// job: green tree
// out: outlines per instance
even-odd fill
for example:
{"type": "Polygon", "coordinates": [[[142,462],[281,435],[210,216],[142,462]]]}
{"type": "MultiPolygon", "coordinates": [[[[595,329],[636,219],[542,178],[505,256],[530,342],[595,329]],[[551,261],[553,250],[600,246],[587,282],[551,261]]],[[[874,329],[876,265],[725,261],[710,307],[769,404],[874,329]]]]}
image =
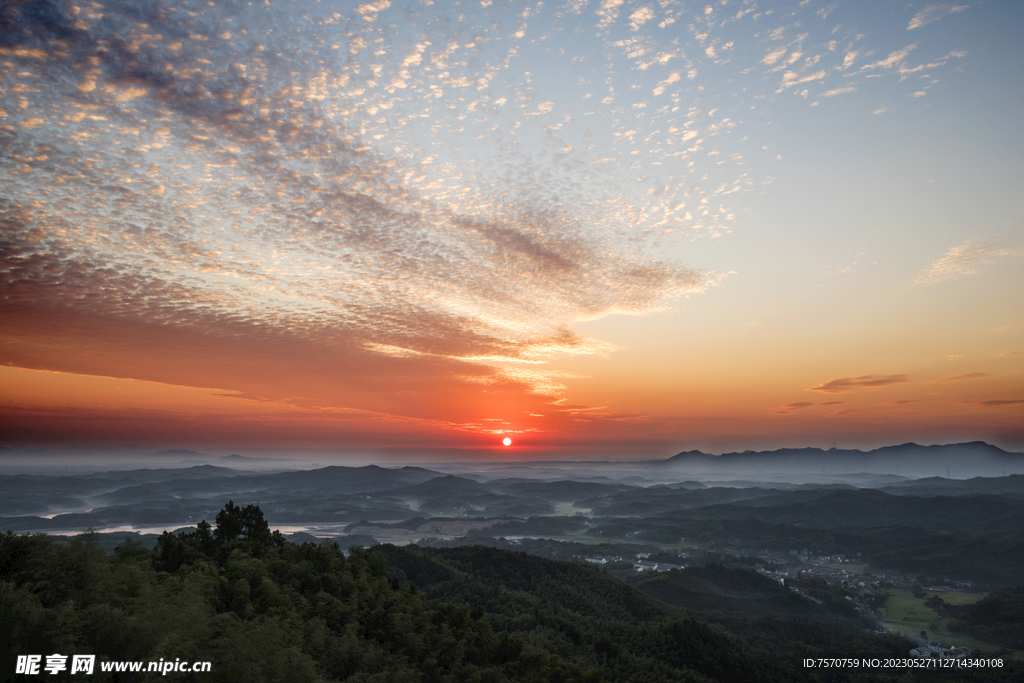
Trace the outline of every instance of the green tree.
{"type": "Polygon", "coordinates": [[[256,504],[250,504],[244,507],[237,506],[230,500],[216,516],[215,520],[217,527],[213,534],[216,539],[222,543],[237,540],[247,540],[259,544],[268,543],[271,539],[270,529],[261,509],[256,504]]]}

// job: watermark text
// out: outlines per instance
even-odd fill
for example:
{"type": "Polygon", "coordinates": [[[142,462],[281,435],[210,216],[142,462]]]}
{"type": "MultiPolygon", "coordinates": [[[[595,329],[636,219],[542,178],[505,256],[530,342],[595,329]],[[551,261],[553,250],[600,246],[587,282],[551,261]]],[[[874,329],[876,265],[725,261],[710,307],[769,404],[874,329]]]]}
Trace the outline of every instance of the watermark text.
{"type": "MultiPolygon", "coordinates": [[[[40,675],[52,675],[66,671],[72,674],[93,674],[96,668],[96,655],[70,655],[52,654],[50,655],[18,655],[15,674],[40,675]]],[[[99,661],[99,671],[104,672],[137,672],[159,673],[163,675],[170,673],[202,673],[211,671],[211,663],[207,661],[188,662],[177,659],[172,661],[161,658],[157,661],[99,661]]]]}

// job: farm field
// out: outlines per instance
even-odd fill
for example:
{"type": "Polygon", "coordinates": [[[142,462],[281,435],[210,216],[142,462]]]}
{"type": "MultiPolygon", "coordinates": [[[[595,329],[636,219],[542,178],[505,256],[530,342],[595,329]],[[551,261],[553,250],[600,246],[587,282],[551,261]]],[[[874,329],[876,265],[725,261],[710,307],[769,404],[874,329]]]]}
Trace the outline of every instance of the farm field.
{"type": "MultiPolygon", "coordinates": [[[[916,598],[910,590],[900,589],[890,589],[888,598],[885,605],[879,609],[885,625],[893,631],[911,636],[919,636],[922,630],[926,632],[928,640],[940,642],[947,645],[964,647],[989,653],[1001,651],[1005,648],[957,633],[951,633],[944,628],[949,620],[944,618],[924,603],[934,593],[930,593],[924,598],[916,598]]],[[[945,602],[957,605],[972,604],[985,597],[988,593],[980,592],[948,591],[940,594],[945,602]]],[[[1014,657],[1024,656],[1024,652],[1015,652],[1014,657]]]]}

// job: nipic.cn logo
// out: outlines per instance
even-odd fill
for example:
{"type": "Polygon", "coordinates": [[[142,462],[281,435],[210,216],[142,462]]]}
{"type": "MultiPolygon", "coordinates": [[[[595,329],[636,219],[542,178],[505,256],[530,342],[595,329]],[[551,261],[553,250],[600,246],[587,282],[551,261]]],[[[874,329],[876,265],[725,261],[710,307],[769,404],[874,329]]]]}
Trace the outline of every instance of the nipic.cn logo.
{"type": "MultiPolygon", "coordinates": [[[[18,655],[16,662],[16,674],[38,675],[45,673],[51,675],[67,671],[72,674],[93,674],[97,655],[70,655],[70,669],[67,655],[53,654],[48,656],[38,655],[18,655]]],[[[211,662],[192,662],[177,660],[173,661],[161,659],[157,661],[100,661],[100,671],[105,672],[150,672],[165,675],[171,672],[211,672],[211,662]]]]}

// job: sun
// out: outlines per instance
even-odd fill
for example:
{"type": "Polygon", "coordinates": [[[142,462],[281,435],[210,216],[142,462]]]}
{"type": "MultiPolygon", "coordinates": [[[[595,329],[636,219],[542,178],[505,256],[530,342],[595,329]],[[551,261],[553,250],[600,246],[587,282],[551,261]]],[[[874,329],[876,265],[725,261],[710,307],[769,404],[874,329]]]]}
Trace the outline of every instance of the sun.
{"type": "Polygon", "coordinates": [[[513,443],[512,442],[511,438],[505,437],[502,442],[505,446],[509,446],[513,443]]]}

